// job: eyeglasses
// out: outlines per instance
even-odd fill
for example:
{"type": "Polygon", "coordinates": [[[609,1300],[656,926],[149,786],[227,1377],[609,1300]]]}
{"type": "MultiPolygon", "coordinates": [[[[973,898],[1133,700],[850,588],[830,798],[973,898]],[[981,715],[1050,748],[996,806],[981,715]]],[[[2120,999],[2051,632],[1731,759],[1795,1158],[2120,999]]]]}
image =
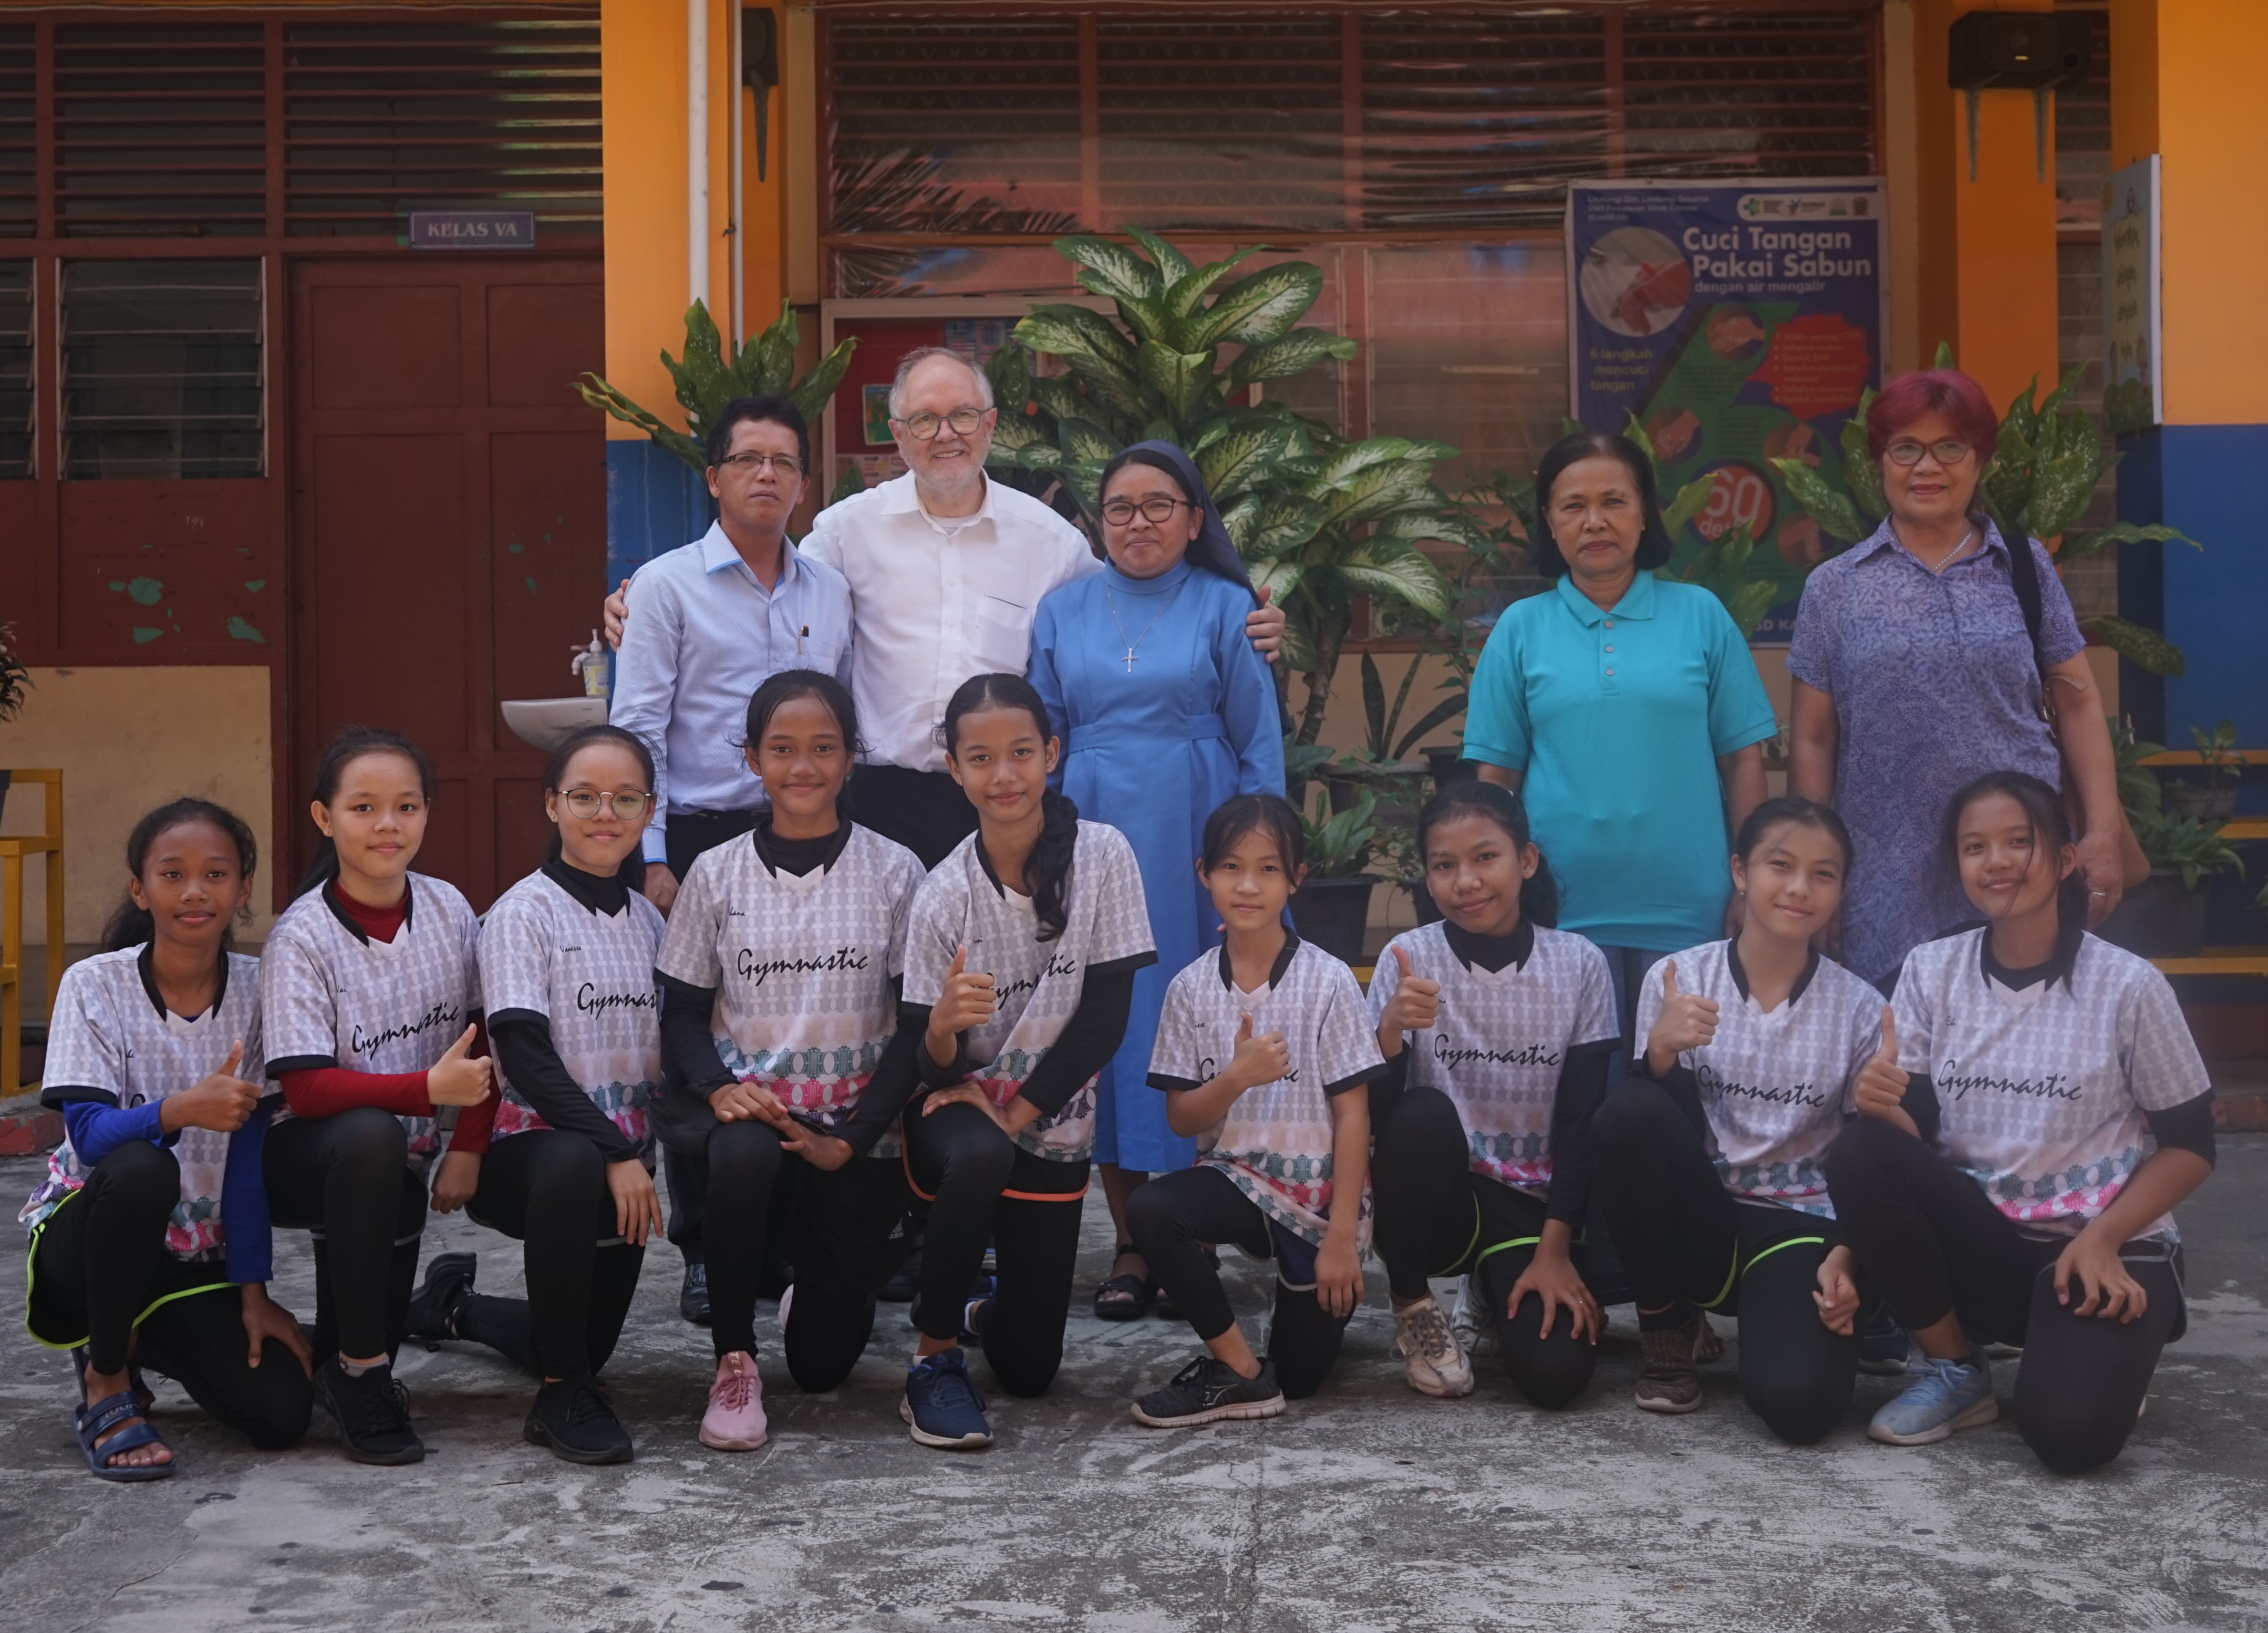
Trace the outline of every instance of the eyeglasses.
{"type": "Polygon", "coordinates": [[[966,438],[973,435],[980,427],[988,410],[962,407],[943,416],[932,413],[923,413],[902,418],[893,417],[892,423],[901,426],[917,440],[932,440],[938,436],[941,428],[948,424],[956,435],[966,438]]]}
{"type": "Polygon", "coordinates": [[[587,820],[596,818],[603,808],[608,814],[635,820],[646,812],[652,801],[652,795],[644,791],[624,791],[604,794],[585,788],[560,792],[559,797],[571,813],[579,820],[587,820]]]}
{"type": "Polygon", "coordinates": [[[1902,467],[1912,467],[1918,464],[1926,451],[1940,466],[1951,467],[1965,460],[1972,451],[1970,445],[1956,439],[1947,439],[1926,445],[1910,439],[1891,442],[1884,451],[1889,460],[1902,467]]]}
{"type": "Polygon", "coordinates": [[[1170,520],[1178,508],[1195,508],[1191,502],[1153,496],[1138,503],[1122,499],[1108,502],[1102,505],[1101,513],[1104,520],[1114,526],[1123,526],[1131,523],[1137,512],[1153,524],[1162,524],[1170,520]]]}
{"type": "Polygon", "coordinates": [[[721,467],[752,474],[770,468],[790,479],[799,476],[804,469],[799,457],[790,454],[769,454],[750,452],[729,455],[719,461],[721,467]]]}

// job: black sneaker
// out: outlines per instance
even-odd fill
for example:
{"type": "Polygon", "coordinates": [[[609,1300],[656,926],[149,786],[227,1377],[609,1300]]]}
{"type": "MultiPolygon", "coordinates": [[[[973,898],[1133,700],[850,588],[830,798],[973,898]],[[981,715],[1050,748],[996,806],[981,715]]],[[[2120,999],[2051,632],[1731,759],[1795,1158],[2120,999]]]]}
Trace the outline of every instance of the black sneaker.
{"type": "Polygon", "coordinates": [[[634,1450],[631,1438],[615,1414],[609,1396],[587,1376],[542,1384],[524,1424],[524,1438],[532,1444],[547,1446],[559,1458],[575,1463],[591,1465],[622,1463],[632,1460],[634,1450]]]}
{"type": "Polygon", "coordinates": [[[706,1327],[711,1323],[711,1309],[705,1264],[700,1262],[688,1262],[685,1267],[681,1291],[680,1312],[682,1319],[694,1325],[706,1327]]]}
{"type": "Polygon", "coordinates": [[[409,1306],[407,1335],[437,1347],[441,1341],[461,1338],[460,1320],[465,1303],[474,1290],[477,1267],[476,1254],[467,1253],[439,1254],[429,1264],[424,1283],[414,1292],[409,1306]]]}
{"type": "Polygon", "coordinates": [[[1285,1401],[1271,1360],[1263,1357],[1259,1375],[1248,1380],[1225,1363],[1206,1355],[1191,1362],[1164,1388],[1138,1399],[1131,1409],[1135,1421],[1147,1426],[1165,1428],[1195,1426],[1219,1421],[1271,1417],[1282,1414],[1285,1401]]]}
{"type": "Polygon", "coordinates": [[[396,1466],[422,1461],[425,1450],[409,1418],[406,1390],[394,1379],[390,1366],[375,1367],[357,1377],[347,1374],[341,1358],[334,1355],[317,1370],[313,1381],[313,1399],[337,1421],[349,1459],[371,1465],[396,1466]]]}

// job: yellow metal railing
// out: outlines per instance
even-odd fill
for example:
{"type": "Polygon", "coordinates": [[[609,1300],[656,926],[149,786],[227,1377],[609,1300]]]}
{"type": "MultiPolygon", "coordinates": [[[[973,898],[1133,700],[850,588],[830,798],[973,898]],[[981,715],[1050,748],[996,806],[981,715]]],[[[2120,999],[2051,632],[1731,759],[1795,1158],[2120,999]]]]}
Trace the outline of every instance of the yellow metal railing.
{"type": "Polygon", "coordinates": [[[26,857],[44,857],[46,895],[45,973],[46,1010],[51,1016],[64,961],[64,879],[63,772],[55,769],[12,770],[11,790],[42,785],[46,809],[40,834],[0,835],[0,1100],[13,1096],[21,1091],[23,919],[26,857]]]}

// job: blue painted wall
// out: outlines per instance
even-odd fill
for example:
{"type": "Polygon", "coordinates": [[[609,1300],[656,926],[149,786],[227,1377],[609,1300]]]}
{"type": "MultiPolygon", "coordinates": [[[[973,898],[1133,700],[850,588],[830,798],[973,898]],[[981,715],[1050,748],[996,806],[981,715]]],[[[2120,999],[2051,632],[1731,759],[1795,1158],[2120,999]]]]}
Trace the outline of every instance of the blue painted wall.
{"type": "Polygon", "coordinates": [[[647,560],[702,537],[716,517],[716,510],[703,475],[652,442],[642,438],[608,441],[608,588],[621,583],[647,560]]]}

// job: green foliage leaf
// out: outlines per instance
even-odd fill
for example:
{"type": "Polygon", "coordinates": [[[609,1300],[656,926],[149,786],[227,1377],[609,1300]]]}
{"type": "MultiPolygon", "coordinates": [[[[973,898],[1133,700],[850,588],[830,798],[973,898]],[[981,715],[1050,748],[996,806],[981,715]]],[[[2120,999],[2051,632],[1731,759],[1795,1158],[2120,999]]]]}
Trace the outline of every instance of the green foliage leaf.
{"type": "Polygon", "coordinates": [[[1121,371],[1130,379],[1135,373],[1136,346],[1105,317],[1083,306],[1063,304],[1036,306],[1020,321],[1013,332],[1016,342],[1035,351],[1099,364],[1121,371]]]}
{"type": "Polygon", "coordinates": [[[586,372],[574,386],[586,404],[646,432],[652,440],[698,472],[706,469],[705,448],[699,441],[672,427],[631,401],[597,375],[586,372]]]}
{"type": "Polygon", "coordinates": [[[1210,351],[1186,354],[1175,351],[1154,340],[1145,340],[1138,356],[1139,371],[1145,381],[1164,399],[1173,420],[1179,422],[1189,419],[1212,388],[1213,354],[1210,351]]]}
{"type": "Polygon", "coordinates": [[[1259,246],[1239,249],[1226,258],[1196,268],[1174,279],[1165,297],[1169,309],[1177,320],[1186,320],[1199,311],[1204,295],[1219,279],[1259,251],[1259,246]]]}
{"type": "Polygon", "coordinates": [[[1434,619],[1447,615],[1454,598],[1447,582],[1429,558],[1401,541],[1373,537],[1361,541],[1335,565],[1335,571],[1354,592],[1397,599],[1434,619]]]}
{"type": "Polygon", "coordinates": [[[1675,540],[1682,529],[1704,509],[1715,488],[1716,479],[1713,473],[1697,477],[1681,487],[1669,504],[1662,511],[1662,520],[1667,535],[1675,540]]]}
{"type": "Polygon", "coordinates": [[[1229,365],[1221,384],[1225,395],[1256,382],[1296,376],[1330,359],[1351,360],[1358,351],[1357,343],[1351,339],[1314,329],[1299,329],[1270,342],[1244,349],[1229,365]]]}
{"type": "Polygon", "coordinates": [[[1115,300],[1137,300],[1160,295],[1163,291],[1158,268],[1133,250],[1107,239],[1089,235],[1071,235],[1055,239],[1053,248],[1081,268],[1077,281],[1089,291],[1115,300]]]}
{"type": "Polygon", "coordinates": [[[730,385],[723,363],[721,336],[703,302],[696,300],[685,314],[686,338],[684,360],[681,364],[665,350],[659,357],[674,381],[678,402],[687,410],[689,428],[696,437],[703,436],[728,397],[730,385]]]}
{"type": "Polygon", "coordinates": [[[1955,367],[1955,355],[1949,342],[1940,340],[1937,345],[1931,367],[1935,370],[1949,370],[1955,367]]]}
{"type": "Polygon", "coordinates": [[[1222,291],[1201,319],[1192,319],[1195,332],[1188,337],[1192,350],[1230,342],[1257,346],[1288,333],[1322,294],[1322,270],[1312,262],[1285,262],[1242,278],[1222,291]]]}
{"type": "Polygon", "coordinates": [[[1248,546],[1241,542],[1240,548],[1251,558],[1273,556],[1308,543],[1327,521],[1322,508],[1298,494],[1288,494],[1277,497],[1263,510],[1256,534],[1248,546]]]}
{"type": "Polygon", "coordinates": [[[1093,410],[1075,379],[1067,376],[1034,376],[1029,383],[1029,400],[1038,405],[1045,414],[1057,420],[1086,416],[1093,410]]]}
{"type": "Polygon", "coordinates": [[[1140,227],[1125,228],[1129,236],[1136,240],[1148,254],[1157,269],[1162,288],[1169,289],[1179,281],[1189,276],[1194,269],[1192,262],[1183,254],[1158,234],[1140,227]]]}
{"type": "Polygon", "coordinates": [[[1035,416],[1004,410],[997,423],[991,445],[991,458],[1006,457],[1006,462],[1014,464],[1014,456],[1022,449],[1036,445],[1057,446],[1056,438],[1035,416]]]}
{"type": "Polygon", "coordinates": [[[1862,519],[1877,526],[1888,512],[1878,464],[1869,451],[1865,419],[1876,394],[1871,386],[1864,392],[1853,417],[1843,425],[1839,439],[1842,456],[1841,474],[1862,519]]]}
{"type": "Polygon", "coordinates": [[[1248,488],[1260,486],[1268,479],[1272,466],[1287,450],[1291,440],[1281,423],[1258,421],[1239,425],[1208,442],[1193,455],[1209,489],[1224,505],[1229,501],[1222,496],[1240,494],[1248,488]]]}
{"type": "Polygon", "coordinates": [[[821,419],[827,404],[846,372],[858,342],[855,336],[843,339],[800,381],[792,386],[787,394],[808,421],[815,423],[821,419]]]}
{"type": "Polygon", "coordinates": [[[1058,423],[1057,444],[1067,461],[1102,464],[1119,451],[1119,445],[1105,430],[1085,419],[1067,418],[1058,423]]]}
{"type": "Polygon", "coordinates": [[[783,299],[779,317],[743,348],[740,373],[744,395],[784,393],[792,382],[795,354],[799,340],[799,327],[789,302],[783,299]]]}
{"type": "Polygon", "coordinates": [[[1450,695],[1440,700],[1403,734],[1394,748],[1392,757],[1397,760],[1406,758],[1411,748],[1437,727],[1465,710],[1469,703],[1469,693],[1459,688],[1450,695]]]}
{"type": "Polygon", "coordinates": [[[2200,550],[2203,547],[2175,527],[2161,525],[2146,525],[2121,522],[2104,528],[2066,535],[2057,556],[2058,565],[2066,565],[2100,551],[2120,545],[2152,542],[2178,542],[2200,550]]]}
{"type": "Polygon", "coordinates": [[[996,349],[985,364],[986,375],[1004,423],[1011,418],[1022,418],[1022,410],[1031,399],[1031,354],[1013,338],[996,349]]]}
{"type": "Polygon", "coordinates": [[[856,460],[845,462],[827,503],[831,505],[865,490],[865,483],[856,460]]]}
{"type": "Polygon", "coordinates": [[[2148,673],[2166,677],[2178,677],[2185,673],[2185,658],[2182,651],[2161,633],[2114,616],[2098,616],[2079,620],[2080,629],[2091,642],[2106,646],[2148,673]]]}
{"type": "Polygon", "coordinates": [[[1799,459],[1775,458],[1771,461],[1798,504],[1826,533],[1852,544],[1867,537],[1874,529],[1862,520],[1848,496],[1819,471],[1799,459]]]}
{"type": "Polygon", "coordinates": [[[2102,467],[2099,448],[2082,416],[2074,414],[2067,417],[2078,423],[2080,436],[2059,435],[2052,455],[2036,461],[2026,509],[2028,521],[2034,536],[2045,540],[2059,535],[2078,520],[2090,504],[2102,467]]]}
{"type": "Polygon", "coordinates": [[[1140,341],[1171,345],[1179,335],[1182,326],[1167,311],[1162,296],[1131,299],[1120,299],[1116,304],[1120,319],[1140,341]]]}

